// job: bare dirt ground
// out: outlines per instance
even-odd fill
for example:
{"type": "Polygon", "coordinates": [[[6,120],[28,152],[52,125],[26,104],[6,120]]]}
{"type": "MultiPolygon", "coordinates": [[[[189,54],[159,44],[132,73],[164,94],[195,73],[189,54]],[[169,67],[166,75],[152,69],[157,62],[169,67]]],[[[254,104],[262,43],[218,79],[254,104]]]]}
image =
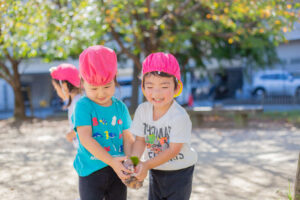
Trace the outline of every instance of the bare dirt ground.
{"type": "MultiPolygon", "coordinates": [[[[296,167],[300,146],[300,130],[287,123],[262,123],[256,122],[247,128],[231,128],[230,126],[218,128],[212,123],[193,129],[192,145],[198,151],[198,161],[195,170],[192,196],[191,200],[234,200],[238,199],[257,200],[272,200],[287,199],[287,193],[290,186],[293,192],[296,167]]],[[[76,153],[72,145],[65,140],[64,136],[69,127],[66,120],[60,118],[44,120],[35,120],[31,123],[27,122],[11,126],[8,119],[0,121],[0,199],[7,200],[74,200],[79,197],[77,186],[77,175],[71,164],[76,153]]],[[[147,179],[143,188],[139,190],[128,190],[128,200],[147,199],[147,179]]]]}

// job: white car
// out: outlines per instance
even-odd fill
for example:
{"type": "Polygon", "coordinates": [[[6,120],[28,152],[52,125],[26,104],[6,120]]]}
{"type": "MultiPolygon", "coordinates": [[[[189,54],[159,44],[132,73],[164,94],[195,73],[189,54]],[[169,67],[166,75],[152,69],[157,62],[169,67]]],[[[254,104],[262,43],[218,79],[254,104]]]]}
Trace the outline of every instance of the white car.
{"type": "Polygon", "coordinates": [[[252,93],[255,97],[276,96],[291,96],[300,97],[300,79],[296,79],[289,73],[285,71],[279,70],[273,70],[269,71],[266,71],[258,73],[254,76],[253,80],[252,89],[252,93]]]}

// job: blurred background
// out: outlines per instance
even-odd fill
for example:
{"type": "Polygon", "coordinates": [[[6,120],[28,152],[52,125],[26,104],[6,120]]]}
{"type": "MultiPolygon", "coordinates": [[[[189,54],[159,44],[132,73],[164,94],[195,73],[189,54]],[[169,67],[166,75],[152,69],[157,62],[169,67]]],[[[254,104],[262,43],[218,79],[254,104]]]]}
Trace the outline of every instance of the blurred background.
{"type": "MultiPolygon", "coordinates": [[[[78,67],[78,55],[86,48],[92,45],[104,45],[115,50],[118,57],[118,86],[115,96],[125,102],[133,115],[137,105],[144,101],[140,86],[140,73],[143,59],[151,53],[161,51],[171,53],[179,60],[184,87],[177,101],[187,109],[193,123],[192,145],[198,153],[198,161],[196,165],[191,199],[232,199],[292,199],[293,182],[295,185],[295,196],[300,193],[300,164],[299,159],[300,131],[300,0],[161,0],[0,0],[0,196],[6,200],[25,199],[77,199],[79,195],[77,188],[77,176],[72,166],[75,149],[65,139],[65,134],[69,129],[67,119],[67,112],[62,110],[63,104],[52,87],[49,69],[62,63],[70,63],[78,67]]],[[[144,199],[147,194],[147,185],[138,192],[129,189],[128,200],[144,199]]]]}
{"type": "Polygon", "coordinates": [[[261,106],[266,111],[294,111],[300,109],[300,41],[299,2],[279,0],[253,1],[238,0],[222,1],[209,1],[187,0],[183,1],[165,0],[146,1],[136,0],[126,1],[122,0],[82,1],[71,0],[41,1],[9,1],[1,1],[0,58],[0,119],[10,118],[38,117],[42,118],[60,113],[63,104],[56,94],[51,84],[49,68],[65,62],[71,63],[78,67],[78,57],[81,51],[91,45],[101,44],[114,49],[118,55],[118,79],[120,86],[116,92],[116,96],[125,102],[133,113],[138,104],[143,101],[139,78],[142,60],[152,52],[162,51],[174,54],[179,59],[184,83],[184,89],[182,95],[176,99],[182,105],[190,108],[197,107],[216,107],[231,105],[239,105],[247,110],[248,106],[261,106]]]}

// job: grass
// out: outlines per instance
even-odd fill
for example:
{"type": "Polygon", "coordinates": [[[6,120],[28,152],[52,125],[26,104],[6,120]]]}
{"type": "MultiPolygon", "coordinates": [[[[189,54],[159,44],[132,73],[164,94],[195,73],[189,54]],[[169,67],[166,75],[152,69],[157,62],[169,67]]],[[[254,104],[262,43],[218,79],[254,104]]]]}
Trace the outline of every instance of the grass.
{"type": "MultiPolygon", "coordinates": [[[[279,190],[278,189],[277,193],[285,196],[286,198],[287,196],[287,200],[294,200],[292,194],[290,183],[289,182],[288,192],[285,194],[283,194],[283,192],[279,190]]],[[[278,199],[281,200],[283,199],[278,199]]]]}
{"type": "Polygon", "coordinates": [[[287,194],[288,200],[293,200],[291,189],[290,184],[289,182],[289,189],[287,194]]]}

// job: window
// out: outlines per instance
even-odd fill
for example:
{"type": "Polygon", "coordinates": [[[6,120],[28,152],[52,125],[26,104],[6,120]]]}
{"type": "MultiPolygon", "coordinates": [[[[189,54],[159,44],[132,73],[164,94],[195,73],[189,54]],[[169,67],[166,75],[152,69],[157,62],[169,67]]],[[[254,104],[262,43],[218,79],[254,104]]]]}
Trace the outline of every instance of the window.
{"type": "Polygon", "coordinates": [[[270,74],[266,75],[262,75],[261,78],[263,80],[273,80],[278,79],[278,75],[276,74],[270,74]]]}
{"type": "Polygon", "coordinates": [[[278,79],[283,80],[287,80],[288,79],[288,75],[286,74],[278,74],[278,79]]]}
{"type": "Polygon", "coordinates": [[[291,64],[300,64],[300,58],[292,58],[291,60],[291,64]]]}

